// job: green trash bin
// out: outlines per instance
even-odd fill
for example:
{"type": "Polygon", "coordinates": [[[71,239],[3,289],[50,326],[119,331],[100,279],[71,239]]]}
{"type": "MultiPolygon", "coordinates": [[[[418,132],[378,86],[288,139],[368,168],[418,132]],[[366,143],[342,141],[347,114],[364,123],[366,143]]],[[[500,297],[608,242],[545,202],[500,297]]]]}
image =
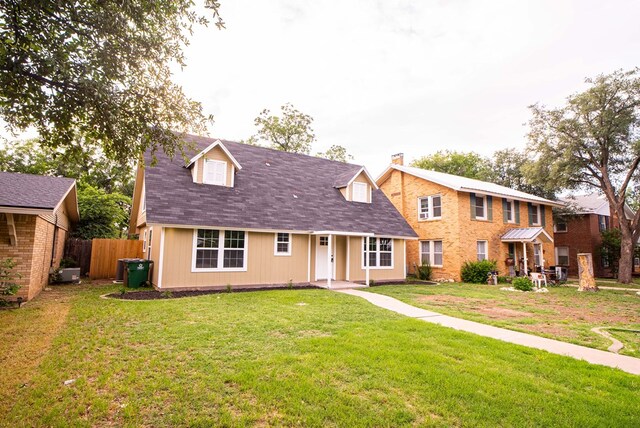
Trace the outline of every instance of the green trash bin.
{"type": "Polygon", "coordinates": [[[125,263],[126,278],[125,281],[127,287],[138,288],[141,286],[146,286],[149,282],[149,277],[150,267],[153,262],[149,260],[141,259],[129,259],[123,263],[125,263]]]}

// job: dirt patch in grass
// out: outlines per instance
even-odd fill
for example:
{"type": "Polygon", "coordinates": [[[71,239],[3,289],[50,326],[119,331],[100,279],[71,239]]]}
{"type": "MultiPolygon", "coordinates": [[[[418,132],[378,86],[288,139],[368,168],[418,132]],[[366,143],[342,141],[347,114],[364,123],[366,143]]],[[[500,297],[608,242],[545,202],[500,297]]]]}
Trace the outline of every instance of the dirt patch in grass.
{"type": "Polygon", "coordinates": [[[415,299],[420,302],[441,303],[466,303],[479,302],[479,299],[475,299],[469,298],[450,295],[421,295],[415,299]]]}
{"type": "Polygon", "coordinates": [[[495,307],[485,307],[478,309],[481,313],[495,319],[509,319],[527,317],[533,316],[533,313],[527,312],[505,308],[495,307]]]}
{"type": "MultiPolygon", "coordinates": [[[[183,291],[173,291],[169,290],[163,291],[150,290],[144,291],[135,291],[123,293],[115,293],[107,294],[105,297],[122,300],[154,300],[193,297],[214,294],[230,293],[225,288],[216,290],[205,290],[183,291]]],[[[232,289],[231,293],[264,291],[277,290],[291,290],[314,289],[320,289],[321,287],[310,285],[303,285],[301,286],[264,287],[242,288],[236,288],[232,289]]]]}

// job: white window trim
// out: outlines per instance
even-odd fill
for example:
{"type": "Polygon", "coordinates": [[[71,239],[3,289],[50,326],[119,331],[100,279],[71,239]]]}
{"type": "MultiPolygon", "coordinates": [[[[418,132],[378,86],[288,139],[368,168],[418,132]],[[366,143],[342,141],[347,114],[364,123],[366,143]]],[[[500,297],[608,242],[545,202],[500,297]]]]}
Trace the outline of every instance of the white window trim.
{"type": "MultiPolygon", "coordinates": [[[[151,258],[153,242],[153,227],[148,228],[148,233],[146,237],[147,240],[145,253],[144,256],[147,260],[150,260],[151,258]]],[[[145,229],[146,233],[147,229],[145,229]]]]}
{"type": "Polygon", "coordinates": [[[567,233],[568,231],[568,224],[569,223],[565,222],[561,224],[565,224],[565,230],[558,230],[557,228],[557,224],[554,224],[554,233],[567,233]]]}
{"type": "Polygon", "coordinates": [[[476,261],[480,261],[480,259],[478,257],[479,254],[477,250],[478,250],[478,248],[477,244],[480,242],[484,242],[485,244],[485,258],[482,260],[489,260],[489,247],[488,240],[477,240],[476,243],[476,261]]]}
{"type": "Polygon", "coordinates": [[[507,199],[506,201],[507,205],[511,208],[511,219],[507,218],[507,223],[511,224],[515,224],[516,223],[515,218],[515,202],[516,201],[507,199]]]}
{"type": "Polygon", "coordinates": [[[542,243],[537,242],[533,242],[533,258],[534,266],[542,266],[543,264],[543,248],[542,243]],[[538,248],[540,252],[536,254],[536,248],[538,248]],[[538,260],[535,259],[538,258],[538,260]],[[535,263],[538,262],[540,263],[535,263]]]}
{"type": "MultiPolygon", "coordinates": [[[[373,270],[389,270],[394,269],[395,247],[393,238],[389,238],[391,243],[391,266],[379,266],[380,256],[379,245],[380,247],[380,239],[387,239],[387,237],[376,237],[378,236],[369,239],[376,238],[376,266],[369,266],[368,269],[373,270]]],[[[364,250],[365,240],[364,236],[361,240],[360,253],[361,251],[361,266],[362,270],[366,270],[367,268],[365,265],[365,252],[364,250]]],[[[366,251],[367,255],[374,251],[366,251]]]]}
{"type": "Polygon", "coordinates": [[[277,256],[291,256],[292,244],[292,235],[291,233],[281,232],[277,232],[275,233],[274,234],[274,255],[277,256]],[[288,251],[286,252],[278,252],[278,234],[287,234],[288,236],[288,251]]]}
{"type": "Polygon", "coordinates": [[[475,219],[478,220],[488,220],[488,199],[486,195],[480,195],[476,194],[475,196],[474,205],[474,213],[476,214],[475,219]],[[477,199],[479,198],[483,199],[483,216],[477,216],[477,210],[476,212],[477,204],[477,199]]]}
{"type": "Polygon", "coordinates": [[[203,168],[203,184],[226,186],[227,180],[228,166],[226,161],[205,158],[203,168]],[[224,167],[224,178],[222,183],[211,182],[207,181],[208,164],[222,164],[224,167]]]}
{"type": "Polygon", "coordinates": [[[436,195],[424,196],[418,198],[418,221],[427,221],[442,220],[442,201],[443,199],[441,194],[434,194],[436,195]],[[433,199],[435,197],[439,197],[440,201],[441,215],[436,217],[434,216],[433,211],[434,210],[433,199]],[[427,218],[421,217],[422,211],[422,206],[421,202],[427,198],[428,202],[427,218]]]}
{"type": "Polygon", "coordinates": [[[232,229],[221,229],[201,227],[193,230],[192,255],[191,273],[202,272],[246,272],[248,265],[248,238],[249,234],[246,230],[232,229]],[[218,268],[197,268],[196,266],[197,242],[198,230],[219,230],[218,261],[218,268]],[[243,268],[223,268],[224,257],[224,242],[225,236],[228,231],[244,231],[244,253],[243,268]]]}
{"type": "Polygon", "coordinates": [[[352,201],[355,202],[363,203],[367,203],[370,201],[368,200],[367,199],[367,191],[369,187],[370,186],[366,183],[358,182],[354,181],[352,184],[352,201]],[[357,200],[353,197],[357,194],[356,193],[355,189],[356,185],[360,186],[364,186],[364,191],[362,192],[364,197],[364,200],[357,200]]]}
{"type": "Polygon", "coordinates": [[[570,255],[569,251],[570,251],[568,246],[557,246],[559,247],[555,247],[555,259],[556,265],[564,266],[568,266],[570,262],[570,255]],[[559,260],[560,255],[558,250],[561,248],[565,248],[567,251],[567,259],[568,263],[565,265],[560,265],[559,260]]]}
{"type": "Polygon", "coordinates": [[[541,226],[542,222],[541,221],[541,209],[539,204],[532,204],[532,207],[536,210],[537,214],[537,222],[533,222],[532,220],[532,226],[541,226]]]}
{"type": "Polygon", "coordinates": [[[422,247],[422,243],[428,243],[429,247],[429,263],[431,267],[442,268],[444,264],[444,241],[441,239],[435,239],[433,240],[424,240],[420,241],[420,261],[422,264],[422,258],[423,254],[422,247]],[[435,264],[434,259],[435,261],[435,251],[434,253],[435,245],[435,241],[438,241],[442,243],[442,264],[435,264]]]}
{"type": "Polygon", "coordinates": [[[142,187],[141,194],[141,205],[142,205],[141,209],[141,213],[145,213],[146,211],[146,192],[145,185],[144,182],[142,187]]]}

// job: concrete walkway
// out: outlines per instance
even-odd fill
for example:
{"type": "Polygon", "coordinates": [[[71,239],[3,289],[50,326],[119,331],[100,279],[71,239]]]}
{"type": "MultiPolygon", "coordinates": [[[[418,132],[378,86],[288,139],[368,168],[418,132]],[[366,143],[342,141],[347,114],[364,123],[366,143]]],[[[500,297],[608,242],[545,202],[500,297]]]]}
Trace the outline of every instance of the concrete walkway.
{"type": "Polygon", "coordinates": [[[508,342],[542,350],[557,354],[587,361],[587,362],[616,368],[632,374],[640,375],[640,359],[608,352],[519,332],[444,315],[407,304],[389,296],[358,290],[335,290],[338,292],[363,298],[375,305],[398,313],[406,316],[467,332],[508,342]]]}

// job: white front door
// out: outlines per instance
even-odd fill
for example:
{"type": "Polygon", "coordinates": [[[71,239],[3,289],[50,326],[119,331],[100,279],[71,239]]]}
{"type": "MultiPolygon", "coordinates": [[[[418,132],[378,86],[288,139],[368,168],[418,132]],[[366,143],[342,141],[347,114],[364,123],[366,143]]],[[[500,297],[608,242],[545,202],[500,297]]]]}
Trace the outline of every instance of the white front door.
{"type": "MultiPolygon", "coordinates": [[[[327,279],[328,260],[327,259],[330,255],[328,243],[329,237],[325,235],[323,236],[317,236],[316,243],[316,280],[323,280],[327,279]]],[[[334,258],[331,254],[332,259],[331,261],[332,279],[335,279],[335,263],[334,258]]],[[[333,240],[335,245],[335,237],[333,240]]]]}

